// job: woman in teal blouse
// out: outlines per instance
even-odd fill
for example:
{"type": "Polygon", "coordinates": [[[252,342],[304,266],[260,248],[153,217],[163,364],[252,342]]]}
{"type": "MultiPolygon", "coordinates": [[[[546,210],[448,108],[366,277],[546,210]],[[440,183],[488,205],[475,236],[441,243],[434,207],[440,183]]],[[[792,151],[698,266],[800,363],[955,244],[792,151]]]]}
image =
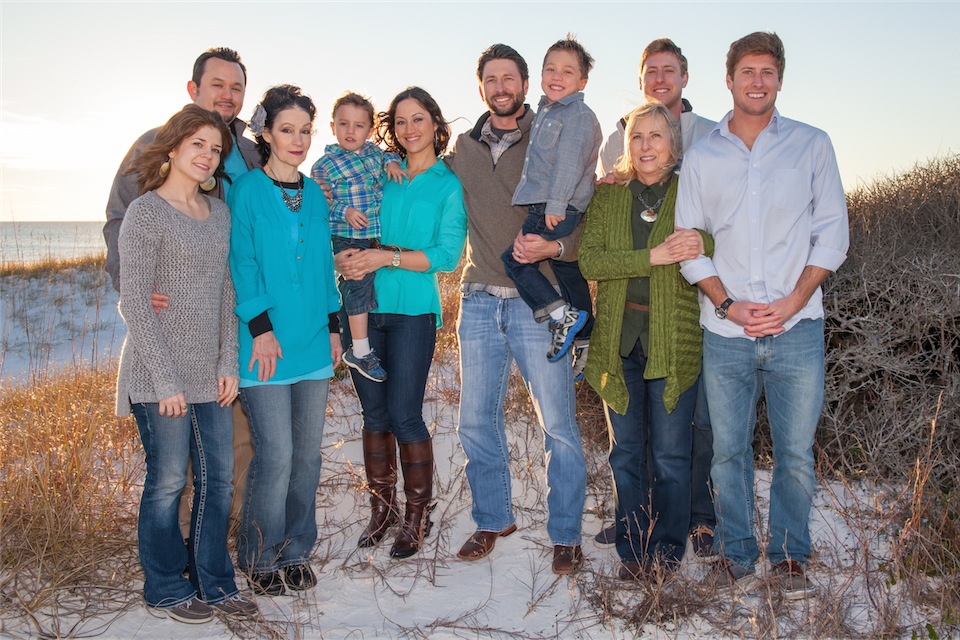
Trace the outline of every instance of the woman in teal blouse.
{"type": "Polygon", "coordinates": [[[406,507],[402,527],[391,550],[391,557],[404,558],[416,554],[431,527],[429,513],[432,496],[433,456],[431,437],[422,417],[424,391],[434,351],[437,327],[441,325],[440,295],[436,272],[456,269],[466,237],[466,217],[460,182],[438,157],[445,150],[451,133],[435,100],[424,90],[413,86],[395,96],[388,111],[380,114],[379,137],[389,150],[399,154],[409,177],[399,184],[389,181],[383,186],[381,248],[364,250],[350,249],[336,255],[337,269],[346,279],[359,279],[374,270],[378,307],[369,314],[369,345],[378,353],[389,376],[384,383],[376,383],[350,371],[362,406],[364,463],[371,492],[372,517],[357,546],[375,546],[398,519],[399,509],[396,500],[396,448],[399,443],[406,507]]]}
{"type": "Polygon", "coordinates": [[[304,590],[317,584],[309,560],[317,535],[315,501],[321,466],[321,448],[328,384],[341,353],[336,316],[340,306],[334,275],[326,199],[316,184],[297,170],[310,148],[315,106],[297,87],[283,85],[267,90],[251,121],[264,166],[239,177],[227,195],[233,219],[229,262],[237,294],[236,313],[240,320],[240,397],[250,422],[254,453],[248,472],[237,544],[238,565],[248,574],[251,586],[258,594],[280,595],[287,589],[304,590]]]}

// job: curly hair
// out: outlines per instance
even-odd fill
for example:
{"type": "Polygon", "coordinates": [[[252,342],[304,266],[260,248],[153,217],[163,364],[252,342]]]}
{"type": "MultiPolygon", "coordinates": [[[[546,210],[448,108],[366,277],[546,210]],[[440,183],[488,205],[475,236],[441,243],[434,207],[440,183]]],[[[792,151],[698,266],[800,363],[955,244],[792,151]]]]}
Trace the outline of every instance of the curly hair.
{"type": "Polygon", "coordinates": [[[140,194],[154,190],[163,184],[167,178],[160,175],[160,168],[169,158],[169,153],[175,149],[185,140],[193,135],[203,127],[208,126],[218,130],[222,136],[220,162],[214,175],[222,180],[223,174],[223,161],[230,154],[233,144],[233,138],[219,113],[207,110],[194,104],[189,104],[169,119],[160,129],[153,142],[146,146],[142,154],[134,160],[128,172],[136,174],[140,194]]]}
{"type": "Polygon", "coordinates": [[[285,84],[272,87],[265,92],[257,108],[262,107],[266,115],[263,125],[263,130],[255,133],[256,142],[262,165],[266,166],[271,153],[270,144],[263,138],[262,131],[271,129],[277,115],[284,110],[292,108],[299,108],[308,114],[311,124],[314,120],[316,115],[316,108],[311,98],[303,94],[300,88],[293,85],[285,84]]]}
{"type": "Polygon", "coordinates": [[[438,156],[445,152],[451,136],[450,127],[443,117],[439,106],[429,93],[420,87],[413,86],[406,89],[393,98],[387,111],[379,113],[378,118],[377,141],[383,143],[388,151],[396,152],[401,158],[406,158],[408,152],[397,140],[395,134],[395,120],[397,107],[399,103],[407,99],[413,99],[425,109],[438,127],[433,139],[434,153],[438,156]]]}

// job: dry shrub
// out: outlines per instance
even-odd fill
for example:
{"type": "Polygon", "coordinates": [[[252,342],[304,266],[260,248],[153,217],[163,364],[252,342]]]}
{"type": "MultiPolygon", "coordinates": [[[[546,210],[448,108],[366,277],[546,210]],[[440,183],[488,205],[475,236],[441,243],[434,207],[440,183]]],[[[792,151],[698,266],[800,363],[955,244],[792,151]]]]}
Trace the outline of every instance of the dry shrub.
{"type": "Polygon", "coordinates": [[[31,634],[55,637],[78,634],[78,627],[95,615],[113,616],[140,596],[131,589],[122,588],[139,569],[136,553],[136,502],[139,492],[134,485],[142,478],[137,431],[132,419],[120,420],[112,416],[115,371],[77,370],[51,374],[28,385],[3,390],[0,394],[0,603],[0,629],[31,629],[31,634]]]}
{"type": "Polygon", "coordinates": [[[957,429],[960,395],[960,156],[933,161],[903,174],[858,190],[848,196],[852,244],[845,264],[825,283],[826,393],[823,422],[817,436],[820,452],[846,473],[903,480],[913,475],[914,465],[927,446],[931,423],[941,394],[942,399],[933,448],[940,456],[931,480],[946,491],[955,487],[955,478],[960,466],[960,433],[957,429]]]}

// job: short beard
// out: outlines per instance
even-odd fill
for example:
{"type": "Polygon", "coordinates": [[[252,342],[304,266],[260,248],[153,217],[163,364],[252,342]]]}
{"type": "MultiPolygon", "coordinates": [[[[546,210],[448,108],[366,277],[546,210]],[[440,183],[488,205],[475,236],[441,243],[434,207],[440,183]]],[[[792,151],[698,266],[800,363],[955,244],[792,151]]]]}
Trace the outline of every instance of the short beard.
{"type": "Polygon", "coordinates": [[[511,116],[518,112],[523,105],[523,97],[511,94],[498,94],[487,100],[487,104],[491,112],[498,117],[506,117],[511,116]],[[506,95],[510,97],[511,101],[506,107],[502,108],[497,107],[493,101],[496,98],[502,95],[506,95]]]}

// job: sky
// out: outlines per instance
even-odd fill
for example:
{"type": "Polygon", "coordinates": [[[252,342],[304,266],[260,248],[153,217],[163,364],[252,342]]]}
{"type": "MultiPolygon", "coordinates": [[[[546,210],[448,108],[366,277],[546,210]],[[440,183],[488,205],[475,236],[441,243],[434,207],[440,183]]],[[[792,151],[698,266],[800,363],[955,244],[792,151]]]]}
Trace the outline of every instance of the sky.
{"type": "Polygon", "coordinates": [[[689,82],[684,94],[699,115],[718,120],[732,107],[725,81],[724,57],[731,42],[755,30],[775,30],[785,42],[786,68],[777,106],[781,114],[823,128],[833,139],[845,188],[850,191],[932,159],[960,154],[960,3],[803,2],[413,2],[19,2],[0,0],[0,220],[102,220],[112,179],[128,147],[145,131],[161,124],[190,100],[186,89],[196,57],[212,45],[237,49],[249,72],[242,118],[248,119],[264,91],[275,84],[296,83],[318,104],[317,133],[302,169],[305,173],[333,139],[328,125],[333,101],[347,89],[370,95],[377,109],[385,109],[393,95],[410,85],[420,85],[435,97],[456,134],[468,129],[485,110],[477,91],[476,60],[485,47],[500,41],[515,47],[526,59],[532,72],[528,102],[538,103],[542,56],[550,44],[573,31],[597,61],[584,93],[607,136],[619,118],[642,101],[636,70],[643,47],[655,37],[672,37],[689,60],[689,82]]]}

